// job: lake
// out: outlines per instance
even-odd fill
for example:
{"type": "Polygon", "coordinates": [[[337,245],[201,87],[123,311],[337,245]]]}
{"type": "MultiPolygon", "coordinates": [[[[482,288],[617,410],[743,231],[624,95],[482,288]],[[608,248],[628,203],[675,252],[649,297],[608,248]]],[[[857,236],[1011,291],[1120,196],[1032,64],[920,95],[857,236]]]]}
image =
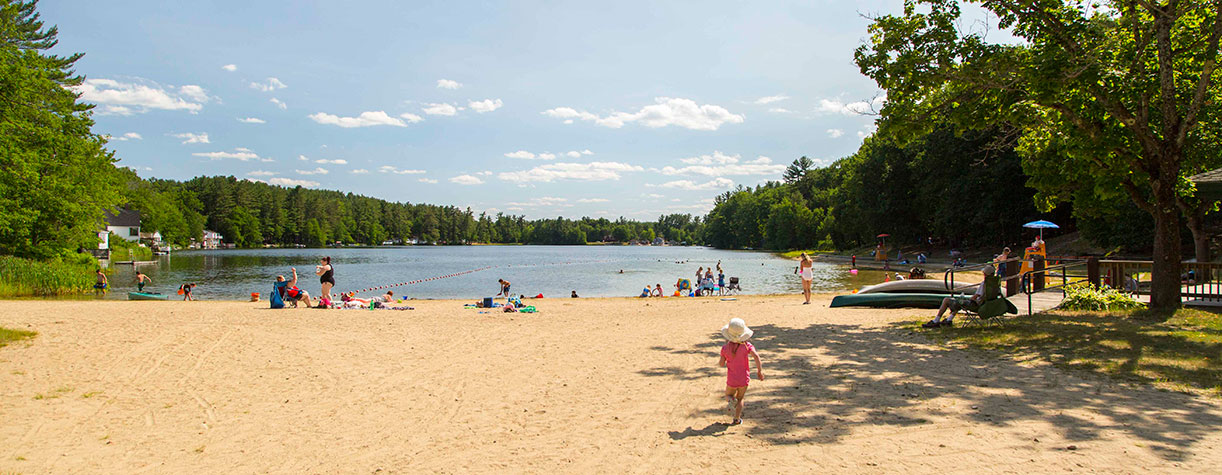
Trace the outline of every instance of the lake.
{"type": "MultiPolygon", "coordinates": [[[[660,284],[669,296],[678,278],[693,279],[697,268],[713,266],[720,260],[727,277],[739,276],[745,294],[801,293],[800,279],[793,273],[796,262],[765,252],[720,250],[702,247],[638,246],[401,246],[366,248],[179,251],[159,259],[157,263],[138,266],[155,282],[145,290],[173,294],[183,282],[199,283],[194,295],[201,299],[248,299],[251,291],[267,295],[277,274],[289,276],[291,267],[299,269],[299,286],[315,296],[321,288],[314,271],[320,257],[328,255],[333,259],[338,292],[447,276],[451,276],[393,288],[396,295],[412,298],[476,298],[495,295],[498,290],[497,278],[511,281],[513,295],[566,297],[574,290],[582,297],[619,297],[639,295],[644,285],[660,284]]],[[[882,281],[882,273],[864,271],[855,276],[842,266],[815,262],[815,292],[836,292],[858,288],[882,281]]],[[[128,291],[135,290],[134,271],[130,265],[115,265],[108,298],[125,299],[128,291]]]]}

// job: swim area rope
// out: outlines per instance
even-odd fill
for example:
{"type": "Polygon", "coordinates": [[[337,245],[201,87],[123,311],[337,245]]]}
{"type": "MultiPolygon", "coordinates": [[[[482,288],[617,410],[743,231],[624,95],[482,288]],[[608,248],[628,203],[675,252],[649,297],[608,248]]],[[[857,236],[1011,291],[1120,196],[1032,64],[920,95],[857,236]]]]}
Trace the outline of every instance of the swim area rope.
{"type": "Polygon", "coordinates": [[[499,266],[490,266],[486,267],[433,277],[405,282],[378,286],[352,291],[352,294],[376,290],[381,290],[396,287],[415,284],[460,276],[477,272],[490,269],[499,266]]]}

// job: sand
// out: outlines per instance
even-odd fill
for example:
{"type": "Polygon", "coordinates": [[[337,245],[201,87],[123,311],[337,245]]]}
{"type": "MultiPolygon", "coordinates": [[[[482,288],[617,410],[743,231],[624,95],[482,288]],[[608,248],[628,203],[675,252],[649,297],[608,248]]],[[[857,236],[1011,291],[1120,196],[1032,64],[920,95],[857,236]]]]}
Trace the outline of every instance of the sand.
{"type": "Polygon", "coordinates": [[[1203,473],[1222,467],[1222,407],[1217,400],[1124,384],[1028,362],[936,346],[896,323],[924,312],[909,310],[827,309],[828,295],[805,307],[798,296],[715,299],[552,299],[535,301],[542,314],[482,314],[453,301],[419,301],[414,311],[268,310],[265,303],[211,302],[0,302],[0,326],[38,330],[37,338],[0,348],[0,473],[252,473],[360,473],[432,470],[443,472],[806,472],[1111,472],[1203,473]],[[755,332],[767,379],[751,382],[743,425],[730,426],[723,407],[724,370],[716,367],[720,328],[730,316],[744,317],[755,332]]]}

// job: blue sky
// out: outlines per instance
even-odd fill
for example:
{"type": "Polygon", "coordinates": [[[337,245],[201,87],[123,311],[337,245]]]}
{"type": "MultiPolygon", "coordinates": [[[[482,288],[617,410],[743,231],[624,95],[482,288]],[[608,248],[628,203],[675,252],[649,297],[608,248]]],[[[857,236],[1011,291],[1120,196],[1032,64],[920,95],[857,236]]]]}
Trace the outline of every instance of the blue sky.
{"type": "Polygon", "coordinates": [[[865,39],[868,22],[860,14],[897,11],[903,2],[893,1],[724,2],[303,2],[269,1],[222,2],[44,1],[39,6],[45,21],[60,26],[59,52],[86,52],[77,69],[87,77],[83,98],[97,104],[95,132],[109,134],[120,161],[147,177],[185,179],[199,175],[222,175],[358,193],[390,200],[453,205],[538,218],[560,216],[650,219],[671,212],[706,213],[714,196],[738,184],[751,185],[778,178],[784,166],[802,154],[825,163],[852,153],[873,129],[873,117],[853,112],[879,102],[879,89],[852,64],[852,52],[865,39]]]}

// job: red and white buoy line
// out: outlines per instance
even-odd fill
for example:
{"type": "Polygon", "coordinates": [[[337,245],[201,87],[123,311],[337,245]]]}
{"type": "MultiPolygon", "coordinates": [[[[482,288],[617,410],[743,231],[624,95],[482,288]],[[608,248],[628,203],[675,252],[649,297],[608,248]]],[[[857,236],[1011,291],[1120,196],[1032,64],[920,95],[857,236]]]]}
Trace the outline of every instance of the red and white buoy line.
{"type": "Polygon", "coordinates": [[[433,281],[465,275],[494,268],[500,266],[490,266],[481,268],[468,270],[460,272],[411,281],[393,284],[390,284],[378,286],[352,291],[352,293],[357,293],[370,291],[387,289],[389,288],[416,284],[433,281]]]}

